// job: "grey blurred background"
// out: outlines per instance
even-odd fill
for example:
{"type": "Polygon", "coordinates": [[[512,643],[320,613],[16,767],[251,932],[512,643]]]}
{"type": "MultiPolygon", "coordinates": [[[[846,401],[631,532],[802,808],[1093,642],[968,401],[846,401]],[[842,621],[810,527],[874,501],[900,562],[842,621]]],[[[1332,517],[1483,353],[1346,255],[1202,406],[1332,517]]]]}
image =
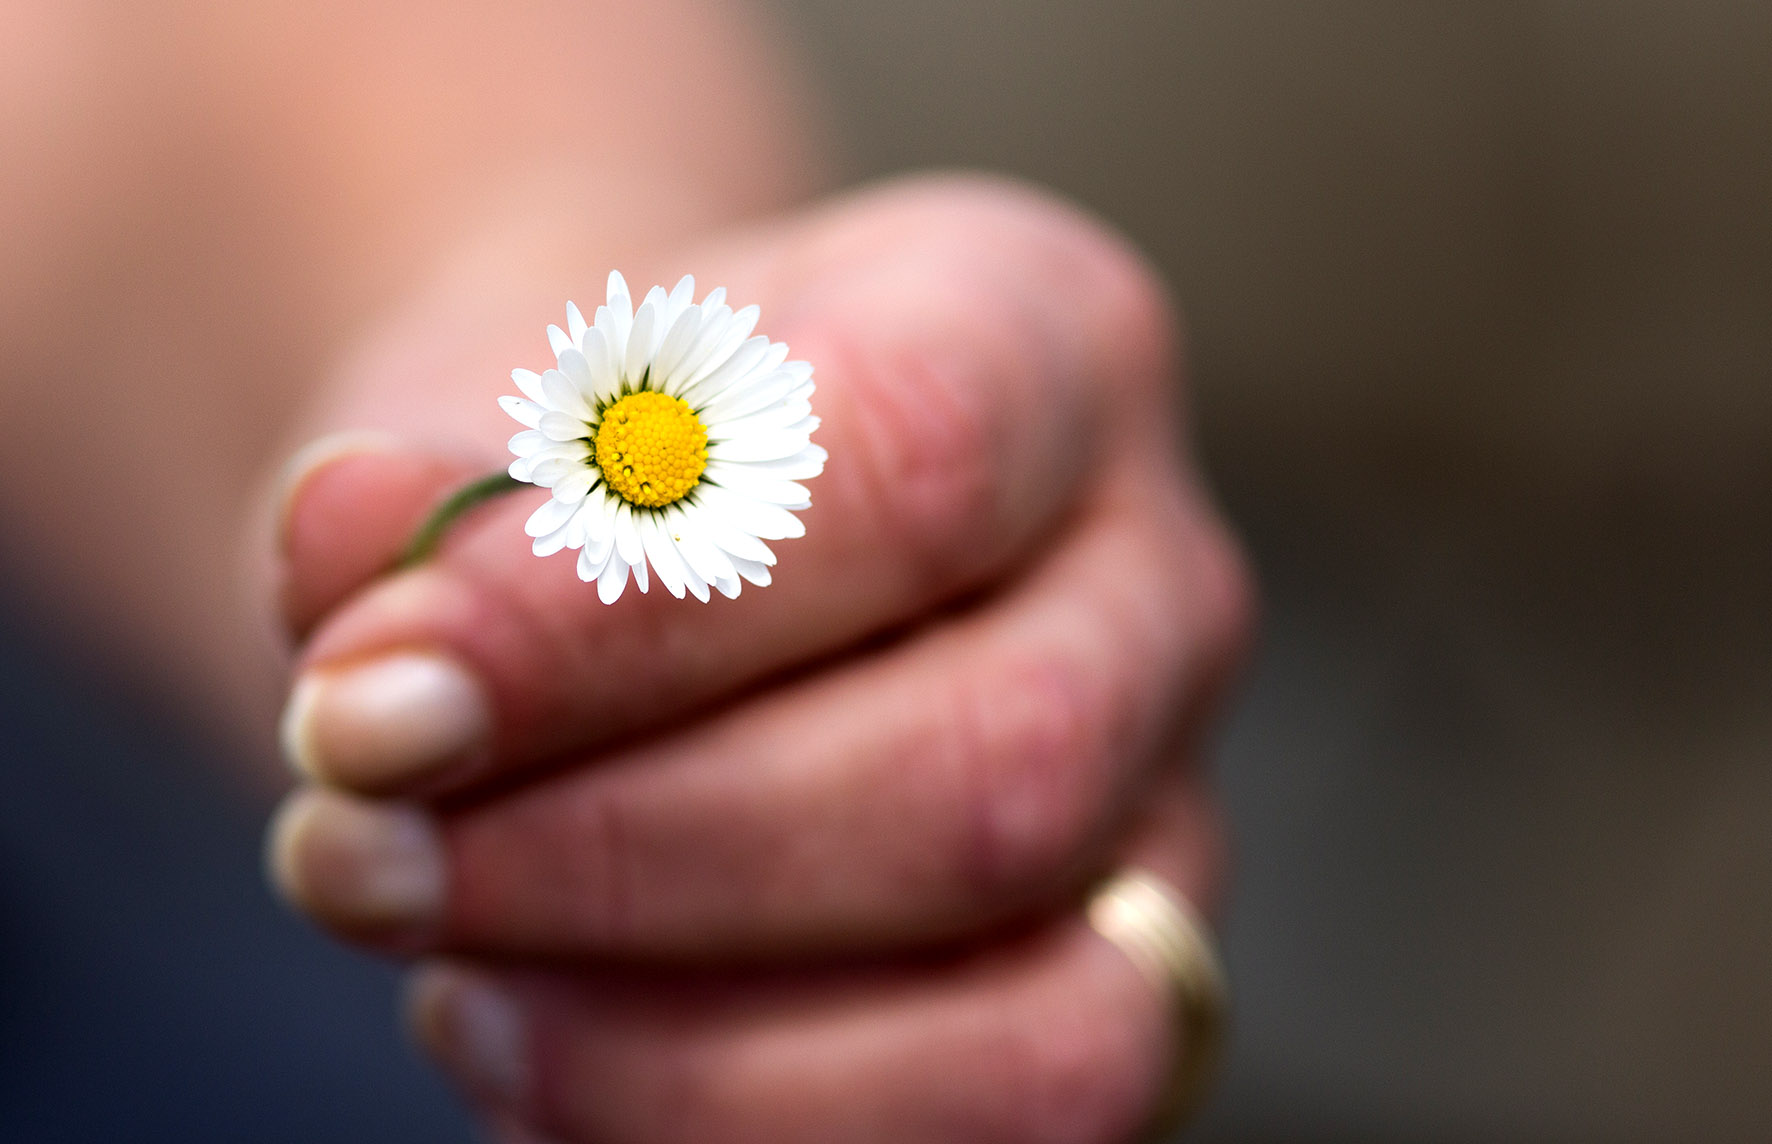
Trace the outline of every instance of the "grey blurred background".
{"type": "Polygon", "coordinates": [[[1756,3],[1087,2],[1083,0],[775,0],[834,98],[856,176],[940,163],[997,167],[1055,185],[1133,233],[1173,281],[1189,318],[1197,436],[1214,479],[1259,564],[1269,604],[1262,656],[1217,758],[1239,837],[1239,881],[1226,936],[1241,1018],[1226,1086],[1198,1140],[1772,1140],[1772,5],[1756,3]]]}

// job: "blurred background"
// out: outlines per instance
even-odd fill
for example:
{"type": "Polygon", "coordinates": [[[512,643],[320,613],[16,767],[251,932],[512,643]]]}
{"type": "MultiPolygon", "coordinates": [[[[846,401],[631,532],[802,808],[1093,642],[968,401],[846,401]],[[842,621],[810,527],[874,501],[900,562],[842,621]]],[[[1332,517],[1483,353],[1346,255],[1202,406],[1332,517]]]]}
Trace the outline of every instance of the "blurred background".
{"type": "MultiPolygon", "coordinates": [[[[1189,320],[1195,436],[1213,479],[1253,552],[1268,599],[1263,648],[1215,759],[1235,822],[1239,872],[1225,936],[1240,1018],[1222,1096],[1189,1138],[1203,1141],[1764,1140],[1772,1136],[1772,5],[1752,3],[1089,2],[1085,0],[774,0],[832,101],[849,179],[944,163],[1008,170],[1059,188],[1133,234],[1172,281],[1189,320]]],[[[8,623],[0,679],[9,797],[43,806],[17,816],[112,840],[90,865],[131,864],[140,881],[70,911],[42,887],[81,882],[67,837],[48,830],[0,838],[0,1088],[0,1135],[22,1139],[232,1139],[279,1109],[290,1140],[465,1140],[466,1127],[388,1027],[390,978],[285,919],[256,883],[256,819],[210,788],[187,731],[130,702],[132,683],[56,657],[54,611],[8,623]],[[226,935],[207,955],[232,968],[229,988],[194,1000],[151,987],[175,947],[155,936],[199,929],[226,935]],[[47,1113],[98,1070],[127,1058],[134,1081],[69,1124],[47,1113]],[[265,998],[324,979],[298,1017],[265,998]],[[87,984],[118,968],[140,987],[114,997],[87,984]],[[179,1025],[224,1029],[170,1052],[179,1025]],[[182,822],[222,822],[216,839],[190,839],[182,822]]]]}
{"type": "Polygon", "coordinates": [[[1135,235],[1174,283],[1190,327],[1197,437],[1211,475],[1254,553],[1267,599],[1264,647],[1216,761],[1234,817],[1239,869],[1226,939],[1239,999],[1238,1043],[1203,1140],[1772,1140],[1772,6],[1761,3],[1342,3],[783,0],[838,103],[860,173],[952,162],[1015,170],[1072,194],[1135,235]]]}

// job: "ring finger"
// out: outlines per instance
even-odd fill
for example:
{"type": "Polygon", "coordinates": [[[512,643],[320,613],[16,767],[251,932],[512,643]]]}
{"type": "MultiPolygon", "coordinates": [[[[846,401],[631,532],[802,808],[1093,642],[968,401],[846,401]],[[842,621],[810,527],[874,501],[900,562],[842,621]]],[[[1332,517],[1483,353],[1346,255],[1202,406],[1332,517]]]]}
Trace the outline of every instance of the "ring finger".
{"type": "MultiPolygon", "coordinates": [[[[1042,929],[969,954],[890,967],[772,976],[682,976],[612,970],[583,974],[516,971],[483,964],[432,965],[419,970],[410,994],[419,1040],[497,1121],[560,1140],[793,1144],[798,1141],[1103,1141],[1125,1139],[1150,1119],[1176,1055],[1203,1052],[1169,1024],[1167,1000],[1121,951],[1068,914],[1042,929]]],[[[1152,836],[1142,850],[1164,850],[1177,887],[1194,894],[1210,875],[1205,866],[1152,836]]]]}

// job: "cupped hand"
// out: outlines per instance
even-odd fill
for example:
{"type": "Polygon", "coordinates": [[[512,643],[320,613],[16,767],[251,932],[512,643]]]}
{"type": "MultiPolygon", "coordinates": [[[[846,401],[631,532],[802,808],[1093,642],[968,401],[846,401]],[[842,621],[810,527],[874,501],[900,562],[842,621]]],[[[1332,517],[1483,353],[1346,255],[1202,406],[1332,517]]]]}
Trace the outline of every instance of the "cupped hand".
{"type": "Polygon", "coordinates": [[[1128,247],[1077,212],[1021,187],[970,178],[901,182],[697,247],[669,266],[763,308],[760,329],[815,365],[827,471],[812,483],[804,536],[779,542],[771,586],[703,604],[654,591],[604,605],[565,555],[536,558],[522,524],[546,493],[527,489],[462,518],[432,561],[388,572],[408,536],[449,490],[503,461],[502,376],[483,356],[508,351],[506,367],[545,364],[544,312],[530,334],[445,307],[404,316],[333,404],[332,423],[377,429],[311,456],[291,485],[280,519],[281,608],[303,647],[284,732],[292,760],[310,781],[283,809],[273,832],[273,869],[286,895],[344,937],[424,958],[412,995],[419,1033],[496,1124],[568,1140],[1114,1140],[1147,1117],[1176,1044],[1160,1000],[1125,957],[1080,922],[1079,893],[1121,862],[1154,868],[1196,903],[1212,901],[1221,867],[1217,820],[1194,763],[1199,735],[1246,641],[1251,594],[1235,547],[1210,506],[1180,442],[1174,321],[1162,291],[1128,247]]]}

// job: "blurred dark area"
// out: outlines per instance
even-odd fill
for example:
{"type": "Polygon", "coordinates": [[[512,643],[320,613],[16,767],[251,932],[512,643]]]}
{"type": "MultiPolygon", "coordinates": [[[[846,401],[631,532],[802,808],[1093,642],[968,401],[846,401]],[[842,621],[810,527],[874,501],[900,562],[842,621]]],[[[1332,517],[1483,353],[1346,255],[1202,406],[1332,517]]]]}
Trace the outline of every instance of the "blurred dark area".
{"type": "Polygon", "coordinates": [[[191,734],[127,700],[126,687],[66,658],[61,632],[12,616],[0,616],[0,782],[8,793],[0,806],[0,1139],[27,1144],[115,1142],[466,1142],[471,1134],[442,1082],[403,1041],[393,1019],[396,973],[325,939],[274,901],[258,870],[265,803],[220,788],[215,777],[230,768],[205,756],[191,734]]]}
{"type": "MultiPolygon", "coordinates": [[[[1239,872],[1224,936],[1239,1007],[1222,1095],[1189,1139],[1215,1142],[1772,1140],[1772,6],[1761,3],[1087,2],[1083,0],[775,0],[834,100],[853,177],[932,165],[995,167],[1058,187],[1129,231],[1165,270],[1187,313],[1194,437],[1265,586],[1264,645],[1215,758],[1235,829],[1239,872]]],[[[192,735],[130,703],[124,687],[58,657],[55,633],[0,615],[0,926],[0,1139],[28,1141],[465,1141],[461,1114],[392,1028],[393,972],[334,947],[274,905],[257,872],[262,806],[221,790],[192,735]]]]}
{"type": "Polygon", "coordinates": [[[1267,596],[1264,648],[1216,759],[1234,823],[1239,867],[1225,939],[1239,1002],[1237,1038],[1222,1098],[1192,1138],[1211,1141],[1772,1140],[1772,394],[1772,6],[1754,3],[1279,3],[1261,0],[1155,3],[780,0],[837,97],[860,174],[942,163],[1004,168],[1062,189],[1131,232],[1173,281],[1188,319],[1196,434],[1211,476],[1251,549],[1267,596]]]}

